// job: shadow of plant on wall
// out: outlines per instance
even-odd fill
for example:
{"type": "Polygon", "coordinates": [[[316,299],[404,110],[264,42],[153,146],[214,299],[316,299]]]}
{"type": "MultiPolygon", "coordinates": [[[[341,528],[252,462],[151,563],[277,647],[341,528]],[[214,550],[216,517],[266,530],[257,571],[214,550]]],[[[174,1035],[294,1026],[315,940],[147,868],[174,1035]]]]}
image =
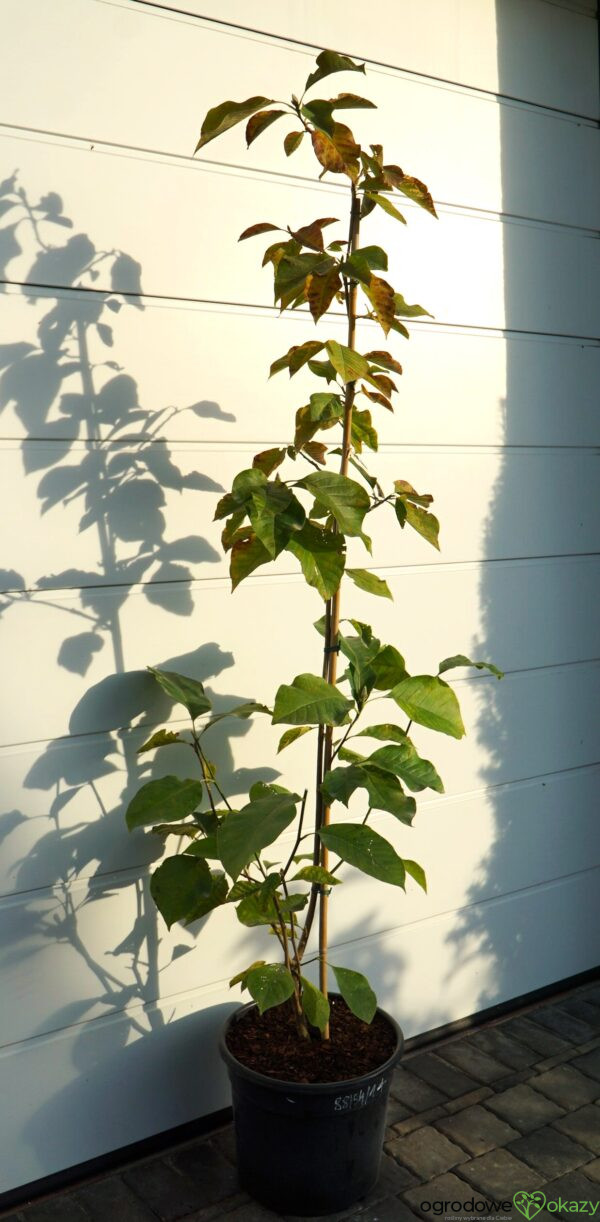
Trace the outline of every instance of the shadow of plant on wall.
{"type": "MultiPolygon", "coordinates": [[[[7,861],[6,891],[31,892],[25,913],[20,906],[3,958],[5,970],[42,975],[45,993],[43,1019],[32,1003],[30,1036],[130,1008],[121,1037],[162,1023],[159,976],[165,965],[155,907],[149,897],[147,867],[162,851],[159,838],[131,839],[124,828],[122,809],[142,782],[171,771],[175,762],[167,749],[155,763],[136,753],[151,729],[170,714],[171,704],[145,672],[128,670],[123,611],[132,593],[166,613],[160,641],[173,640],[173,618],[194,614],[193,580],[200,565],[215,563],[217,551],[197,533],[171,538],[166,515],[166,492],[219,492],[223,488],[204,472],[180,470],[165,438],[168,424],[179,414],[234,420],[213,401],[149,411],[140,403],[136,379],[114,359],[120,311],[144,312],[140,266],[122,250],[99,251],[86,233],[75,233],[58,194],[50,192],[34,203],[15,174],[0,185],[0,276],[16,258],[27,260],[26,271],[11,283],[9,292],[22,295],[33,318],[16,340],[0,345],[0,407],[14,411],[26,478],[37,483],[39,541],[23,540],[22,556],[68,556],[83,535],[90,568],[70,567],[29,577],[13,568],[0,572],[0,613],[16,618],[24,651],[32,631],[38,634],[59,618],[67,626],[54,663],[48,660],[49,687],[43,690],[49,724],[63,726],[61,683],[55,684],[55,664],[74,679],[64,690],[81,692],[68,717],[68,734],[16,754],[19,761],[34,759],[17,788],[37,794],[37,815],[15,808],[0,815],[0,835],[7,861]],[[85,690],[80,682],[91,670],[105,675],[85,690]],[[120,293],[124,269],[137,292],[120,293]],[[50,943],[68,945],[67,953],[48,953],[50,943]]],[[[157,665],[182,669],[207,682],[232,665],[233,657],[214,642],[204,642],[190,652],[147,659],[157,665]]],[[[238,721],[219,737],[214,759],[227,777],[235,769],[229,737],[246,733],[247,725],[238,721]]],[[[277,776],[273,769],[244,769],[243,785],[277,776]]],[[[185,932],[170,961],[192,949],[195,934],[185,932]]],[[[216,710],[243,696],[214,696],[216,710]]],[[[15,742],[14,728],[6,727],[3,742],[15,742]]],[[[14,1037],[22,1039],[17,1009],[14,1037]]]]}

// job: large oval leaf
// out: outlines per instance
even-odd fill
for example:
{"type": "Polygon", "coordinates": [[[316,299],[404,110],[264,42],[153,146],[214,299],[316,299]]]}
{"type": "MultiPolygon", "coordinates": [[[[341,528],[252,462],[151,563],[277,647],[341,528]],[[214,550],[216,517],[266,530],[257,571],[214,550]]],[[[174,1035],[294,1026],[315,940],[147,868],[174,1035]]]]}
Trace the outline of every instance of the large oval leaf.
{"type": "Polygon", "coordinates": [[[444,793],[443,783],[433,764],[419,756],[411,740],[407,739],[400,745],[390,744],[375,751],[370,757],[371,762],[401,778],[413,792],[419,792],[426,788],[430,788],[439,793],[444,793]]]}
{"type": "Polygon", "coordinates": [[[282,964],[264,964],[247,972],[245,976],[245,984],[258,1007],[260,1014],[273,1007],[282,1003],[292,996],[294,989],[293,979],[289,971],[282,964]]]}
{"type": "Polygon", "coordinates": [[[168,775],[148,782],[142,786],[129,804],[126,813],[126,820],[129,830],[136,828],[177,821],[192,813],[201,801],[204,787],[200,781],[189,779],[182,780],[172,775],[168,775]]]}
{"type": "Polygon", "coordinates": [[[341,693],[338,688],[330,684],[320,677],[306,672],[296,677],[291,685],[281,685],[277,692],[274,705],[273,724],[305,725],[310,724],[340,725],[345,721],[353,703],[341,693]]]}
{"type": "Polygon", "coordinates": [[[504,678],[504,673],[493,664],[481,661],[472,661],[464,655],[454,655],[443,660],[439,665],[438,674],[440,675],[451,669],[463,667],[472,667],[479,670],[487,670],[493,675],[499,679],[504,678]]]}
{"type": "Polygon", "coordinates": [[[310,474],[301,481],[301,486],[313,494],[318,502],[331,512],[341,532],[349,536],[362,536],[362,526],[364,517],[370,505],[369,494],[357,482],[343,475],[327,471],[321,471],[310,474]]]}
{"type": "Polygon", "coordinates": [[[208,111],[202,124],[200,138],[196,146],[195,152],[224,132],[263,108],[273,100],[259,96],[254,96],[242,102],[226,101],[208,111]]]}
{"type": "Polygon", "coordinates": [[[209,898],[213,885],[211,873],[205,860],[185,855],[169,857],[156,869],[151,878],[150,889],[152,897],[169,928],[177,921],[189,919],[201,900],[209,898]]]}
{"type": "Polygon", "coordinates": [[[438,677],[423,675],[404,679],[393,688],[390,695],[409,717],[413,721],[437,731],[442,732],[459,739],[466,733],[455,692],[445,682],[438,677]]]}
{"type": "Polygon", "coordinates": [[[377,1008],[377,999],[367,979],[362,974],[350,969],[339,967],[331,965],[340,993],[351,1011],[360,1019],[367,1023],[371,1023],[377,1008]]]}
{"type": "Polygon", "coordinates": [[[232,811],[220,823],[217,835],[219,856],[226,871],[235,881],[242,870],[261,849],[274,842],[294,818],[299,796],[288,792],[270,794],[252,801],[239,811],[232,811]]]}
{"type": "Polygon", "coordinates": [[[324,601],[331,598],[338,588],[344,571],[345,557],[344,541],[342,536],[322,528],[314,523],[307,522],[302,529],[291,536],[286,545],[286,550],[292,553],[300,562],[305,579],[309,585],[317,589],[324,601]]]}
{"type": "Polygon", "coordinates": [[[205,693],[204,688],[201,682],[190,677],[171,671],[148,667],[149,672],[159,684],[165,693],[175,701],[184,705],[193,720],[211,709],[211,702],[205,693]]]}
{"type": "Polygon", "coordinates": [[[367,826],[347,823],[338,823],[321,829],[319,833],[322,842],[342,859],[365,873],[382,881],[404,888],[405,882],[405,868],[402,860],[388,841],[367,826]]]}

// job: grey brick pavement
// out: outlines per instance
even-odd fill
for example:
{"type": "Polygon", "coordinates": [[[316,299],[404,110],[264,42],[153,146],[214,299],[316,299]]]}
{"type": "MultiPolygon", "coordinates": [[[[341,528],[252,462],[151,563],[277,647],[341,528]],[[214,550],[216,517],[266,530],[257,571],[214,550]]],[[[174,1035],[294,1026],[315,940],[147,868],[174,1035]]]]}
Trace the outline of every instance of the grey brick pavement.
{"type": "MultiPolygon", "coordinates": [[[[408,1222],[435,1217],[521,1219],[511,1200],[517,1190],[542,1193],[548,1206],[536,1214],[537,1222],[571,1216],[565,1202],[586,1200],[600,1208],[600,985],[584,986],[563,997],[437,1044],[434,1051],[408,1053],[394,1075],[382,1169],[377,1187],[367,1200],[328,1218],[328,1222],[408,1222]],[[508,1212],[500,1209],[500,1201],[511,1202],[508,1212]]],[[[226,1128],[5,1214],[2,1222],[224,1222],[291,1222],[251,1201],[238,1187],[231,1127],[226,1128]]]]}

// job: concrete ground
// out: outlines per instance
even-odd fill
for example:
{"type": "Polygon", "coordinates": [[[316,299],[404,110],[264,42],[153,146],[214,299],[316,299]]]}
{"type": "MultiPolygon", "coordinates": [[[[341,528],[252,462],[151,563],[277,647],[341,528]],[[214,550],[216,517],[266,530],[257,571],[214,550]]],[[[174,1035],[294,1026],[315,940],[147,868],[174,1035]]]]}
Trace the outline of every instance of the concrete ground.
{"type": "MultiPolygon", "coordinates": [[[[546,1222],[551,1218],[600,1214],[600,985],[592,984],[436,1044],[435,1048],[407,1053],[394,1074],[380,1181],[368,1199],[329,1218],[330,1222],[413,1222],[429,1218],[498,1218],[546,1222]]],[[[197,1222],[281,1222],[281,1217],[254,1203],[238,1189],[231,1126],[17,1209],[4,1217],[4,1222],[197,1222]]]]}

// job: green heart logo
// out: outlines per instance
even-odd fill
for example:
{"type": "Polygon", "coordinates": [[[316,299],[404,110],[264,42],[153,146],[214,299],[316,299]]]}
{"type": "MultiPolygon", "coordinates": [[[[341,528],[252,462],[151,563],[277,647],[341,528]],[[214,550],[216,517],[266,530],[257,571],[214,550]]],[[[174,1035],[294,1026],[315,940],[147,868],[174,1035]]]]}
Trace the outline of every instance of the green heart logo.
{"type": "Polygon", "coordinates": [[[546,1203],[546,1197],[542,1192],[538,1191],[531,1193],[521,1190],[513,1196],[514,1205],[523,1215],[530,1222],[542,1210],[546,1203]]]}

